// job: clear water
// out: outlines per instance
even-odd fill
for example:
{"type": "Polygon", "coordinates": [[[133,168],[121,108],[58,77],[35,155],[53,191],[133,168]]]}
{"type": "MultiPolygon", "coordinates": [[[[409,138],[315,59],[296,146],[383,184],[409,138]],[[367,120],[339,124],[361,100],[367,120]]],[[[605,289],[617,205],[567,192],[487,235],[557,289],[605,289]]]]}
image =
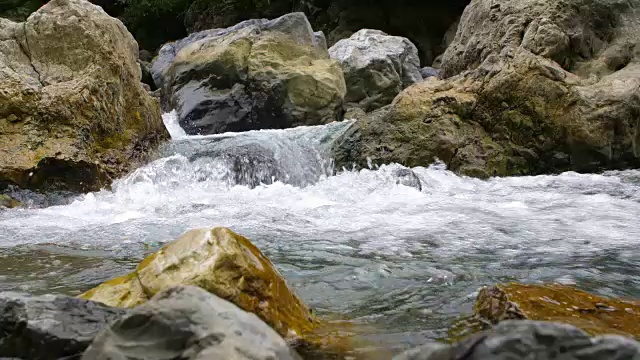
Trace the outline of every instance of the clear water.
{"type": "Polygon", "coordinates": [[[159,158],[115,183],[113,189],[73,198],[66,205],[0,211],[0,290],[16,289],[36,293],[54,292],[76,294],[114,276],[130,271],[143,256],[189,229],[204,226],[227,226],[253,240],[273,261],[308,304],[321,313],[337,314],[373,325],[367,336],[388,347],[405,347],[446,336],[446,330],[458,315],[470,312],[478,287],[502,281],[540,282],[554,281],[577,286],[600,294],[621,297],[640,297],[640,221],[640,170],[585,175],[570,173],[553,176],[498,178],[485,181],[457,176],[440,165],[412,169],[422,182],[422,190],[400,184],[398,175],[401,165],[391,164],[372,170],[344,171],[333,177],[331,162],[327,160],[327,147],[348,126],[347,122],[324,126],[195,137],[186,137],[169,113],[164,118],[175,140],[164,148],[159,158]]]}

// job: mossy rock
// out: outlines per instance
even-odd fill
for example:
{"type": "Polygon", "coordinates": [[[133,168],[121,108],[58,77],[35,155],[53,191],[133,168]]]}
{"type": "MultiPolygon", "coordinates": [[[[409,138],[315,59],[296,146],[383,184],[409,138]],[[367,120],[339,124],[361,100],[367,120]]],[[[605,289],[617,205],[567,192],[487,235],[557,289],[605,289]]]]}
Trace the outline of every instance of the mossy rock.
{"type": "Polygon", "coordinates": [[[5,194],[0,194],[0,207],[13,208],[19,207],[23,205],[21,202],[5,194]]]}
{"type": "Polygon", "coordinates": [[[594,295],[569,286],[556,284],[540,285],[531,285],[515,283],[496,285],[482,289],[478,296],[474,311],[476,316],[493,324],[506,320],[523,319],[556,322],[570,324],[583,330],[591,335],[612,334],[617,334],[640,339],[640,303],[636,302],[613,299],[594,295]]]}
{"type": "Polygon", "coordinates": [[[109,16],[100,8],[86,1],[76,0],[52,0],[33,14],[23,23],[16,23],[0,18],[0,107],[0,188],[10,185],[42,191],[59,190],[86,192],[110,186],[112,180],[121,176],[146,159],[147,152],[169,137],[162,121],[159,103],[142,87],[137,44],[121,22],[109,16]]]}
{"type": "Polygon", "coordinates": [[[333,358],[353,352],[356,348],[370,345],[357,338],[358,332],[362,332],[361,328],[343,319],[335,320],[319,319],[292,290],[270,260],[254,245],[247,239],[226,228],[203,228],[189,231],[141,261],[132,273],[112,279],[80,295],[84,299],[95,301],[114,307],[132,308],[147,302],[157,293],[178,285],[190,285],[197,286],[231,302],[246,311],[254,313],[275,330],[301,353],[312,355],[316,358],[333,358]]]}
{"type": "Polygon", "coordinates": [[[232,131],[236,132],[261,129],[286,128],[302,125],[318,125],[340,120],[343,112],[342,105],[346,91],[343,73],[337,61],[330,59],[324,39],[321,35],[313,32],[307,18],[301,13],[292,13],[273,20],[251,20],[226,29],[216,29],[193,34],[182,40],[164,45],[152,68],[154,78],[158,84],[162,84],[168,109],[176,109],[180,124],[188,134],[212,134],[232,131]]]}
{"type": "Polygon", "coordinates": [[[191,230],[140,262],[133,273],[109,281],[79,296],[84,299],[96,301],[115,307],[133,307],[147,301],[157,293],[177,285],[192,285],[201,287],[235,304],[246,311],[255,313],[284,337],[290,340],[300,338],[309,333],[316,327],[316,320],[310,309],[298,298],[266,256],[247,239],[225,228],[191,230]]]}

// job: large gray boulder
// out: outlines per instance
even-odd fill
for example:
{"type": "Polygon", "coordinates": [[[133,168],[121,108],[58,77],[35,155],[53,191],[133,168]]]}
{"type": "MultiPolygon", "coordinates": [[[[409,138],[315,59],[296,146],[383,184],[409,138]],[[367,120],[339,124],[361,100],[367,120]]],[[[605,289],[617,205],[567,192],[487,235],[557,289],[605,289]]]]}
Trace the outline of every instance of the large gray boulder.
{"type": "Polygon", "coordinates": [[[631,339],[616,335],[607,335],[590,338],[588,334],[572,326],[568,325],[546,322],[539,322],[524,320],[503,321],[491,330],[472,336],[458,343],[451,345],[447,345],[436,343],[428,344],[408,351],[395,357],[394,360],[500,360],[521,359],[544,360],[551,359],[574,360],[640,360],[640,343],[631,339]]]}
{"type": "Polygon", "coordinates": [[[148,302],[133,309],[98,336],[84,354],[82,358],[87,360],[128,359],[135,360],[156,359],[234,359],[241,360],[280,359],[278,360],[299,359],[299,357],[278,334],[255,315],[244,311],[233,304],[197,287],[191,286],[180,286],[160,292],[148,302]]]}
{"type": "Polygon", "coordinates": [[[608,170],[640,167],[640,145],[637,128],[640,111],[640,24],[640,0],[474,0],[464,11],[454,40],[444,54],[440,79],[431,78],[408,88],[398,95],[385,114],[368,117],[354,125],[356,137],[343,141],[355,156],[348,161],[365,164],[368,157],[375,163],[397,162],[408,167],[428,165],[438,159],[459,174],[481,177],[553,173],[565,171],[596,172],[608,170]]]}
{"type": "Polygon", "coordinates": [[[338,60],[343,68],[347,89],[345,100],[347,106],[362,108],[366,112],[372,111],[390,103],[401,90],[423,79],[420,73],[420,63],[417,47],[406,38],[397,36],[391,36],[379,30],[362,29],[354,34],[350,38],[339,41],[328,50],[331,58],[338,60]]]}
{"type": "Polygon", "coordinates": [[[125,311],[121,309],[111,308],[99,303],[70,297],[50,295],[36,297],[17,293],[7,292],[0,294],[0,358],[9,357],[14,357],[26,359],[55,359],[79,356],[89,345],[93,339],[102,329],[122,315],[125,311]]]}
{"type": "Polygon", "coordinates": [[[142,87],[137,43],[120,21],[107,15],[100,7],[83,0],[52,0],[35,12],[24,23],[16,23],[0,17],[0,188],[10,185],[39,190],[67,190],[84,192],[109,186],[112,179],[120,177],[145,158],[147,153],[169,136],[162,122],[160,104],[142,87]]]}
{"type": "Polygon", "coordinates": [[[229,28],[208,30],[194,34],[182,40],[163,46],[152,68],[152,75],[158,86],[162,88],[166,99],[166,109],[175,108],[178,114],[180,124],[188,134],[205,134],[271,128],[286,128],[301,125],[312,125],[323,124],[341,119],[343,98],[346,91],[342,72],[337,62],[329,59],[324,36],[313,31],[305,15],[301,13],[292,13],[273,20],[249,20],[229,28]]]}

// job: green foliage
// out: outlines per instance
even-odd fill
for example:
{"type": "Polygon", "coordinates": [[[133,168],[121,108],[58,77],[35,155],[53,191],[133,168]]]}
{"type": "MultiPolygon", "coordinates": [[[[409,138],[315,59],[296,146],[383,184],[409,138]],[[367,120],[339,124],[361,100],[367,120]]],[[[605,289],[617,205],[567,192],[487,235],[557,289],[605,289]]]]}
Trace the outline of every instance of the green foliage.
{"type": "Polygon", "coordinates": [[[24,21],[29,15],[47,2],[46,0],[0,0],[0,17],[6,18],[10,19],[14,21],[24,21]]]}

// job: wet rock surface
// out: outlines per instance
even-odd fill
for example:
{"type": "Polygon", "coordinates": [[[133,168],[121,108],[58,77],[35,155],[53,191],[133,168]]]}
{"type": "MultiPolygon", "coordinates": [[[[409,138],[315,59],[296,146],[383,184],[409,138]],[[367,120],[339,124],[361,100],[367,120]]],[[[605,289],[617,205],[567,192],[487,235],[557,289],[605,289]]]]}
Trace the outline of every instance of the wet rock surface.
{"type": "Polygon", "coordinates": [[[287,340],[293,341],[302,338],[316,326],[314,317],[309,309],[293,292],[273,265],[249,240],[224,228],[191,230],[141,262],[135,272],[109,281],[81,295],[82,298],[118,307],[132,307],[145,303],[154,295],[168,288],[179,285],[192,285],[199,286],[212,293],[235,304],[244,310],[255,313],[287,340]]]}
{"type": "Polygon", "coordinates": [[[6,292],[0,294],[0,357],[11,357],[29,359],[47,359],[72,358],[79,357],[102,328],[114,321],[126,311],[120,309],[111,308],[99,303],[65,296],[48,295],[42,296],[32,296],[20,293],[6,292]]]}
{"type": "Polygon", "coordinates": [[[130,311],[98,336],[81,358],[89,360],[99,359],[213,359],[300,359],[282,337],[255,315],[244,311],[233,304],[197,287],[191,286],[184,286],[167,289],[158,293],[150,301],[130,311]]]}
{"type": "Polygon", "coordinates": [[[592,335],[609,334],[617,334],[636,338],[640,338],[640,306],[637,302],[625,301],[607,298],[595,295],[567,286],[555,284],[547,285],[532,285],[512,283],[498,285],[482,289],[479,294],[475,307],[475,314],[481,318],[493,324],[510,319],[525,319],[566,323],[577,327],[592,335]]]}
{"type": "Polygon", "coordinates": [[[158,86],[162,87],[168,108],[175,108],[178,113],[180,124],[188,134],[211,134],[224,132],[323,124],[341,119],[343,98],[346,91],[342,72],[336,61],[329,59],[325,38],[314,32],[303,13],[294,13],[272,20],[250,20],[225,29],[206,30],[174,43],[165,45],[153,65],[152,74],[158,86]]]}
{"type": "Polygon", "coordinates": [[[590,338],[588,334],[570,325],[522,320],[504,321],[490,330],[473,336],[467,339],[452,345],[434,343],[410,350],[403,354],[396,356],[393,360],[456,360],[540,359],[595,360],[601,359],[632,360],[640,358],[640,343],[622,336],[608,335],[590,338]]]}

